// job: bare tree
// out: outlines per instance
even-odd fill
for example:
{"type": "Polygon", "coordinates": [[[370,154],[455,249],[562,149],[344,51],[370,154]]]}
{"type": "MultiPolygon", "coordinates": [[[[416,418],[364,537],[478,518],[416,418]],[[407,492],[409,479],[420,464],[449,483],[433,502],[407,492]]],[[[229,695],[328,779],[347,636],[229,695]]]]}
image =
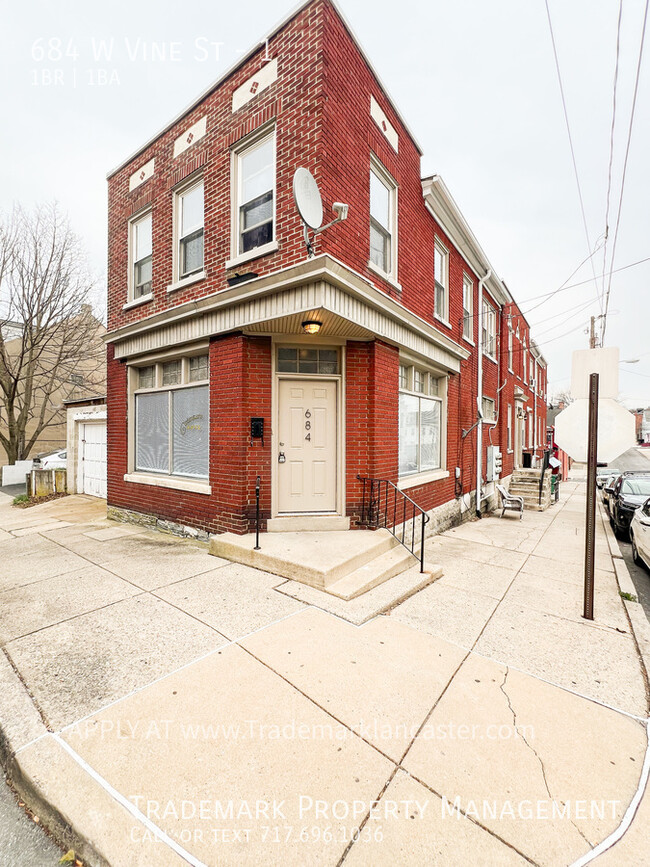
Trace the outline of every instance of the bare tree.
{"type": "Polygon", "coordinates": [[[104,377],[103,326],[93,313],[91,303],[94,287],[80,241],[71,230],[67,219],[55,204],[40,206],[30,213],[18,205],[8,217],[0,221],[0,441],[10,463],[27,458],[45,428],[62,423],[64,416],[63,399],[69,396],[75,382],[102,383],[104,377]]]}

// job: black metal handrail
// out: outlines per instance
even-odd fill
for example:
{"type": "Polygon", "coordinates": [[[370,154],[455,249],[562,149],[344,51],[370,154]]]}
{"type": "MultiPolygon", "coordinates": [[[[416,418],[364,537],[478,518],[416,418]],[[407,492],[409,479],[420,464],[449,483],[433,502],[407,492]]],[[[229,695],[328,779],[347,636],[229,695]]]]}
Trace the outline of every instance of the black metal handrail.
{"type": "Polygon", "coordinates": [[[418,556],[415,552],[415,535],[416,521],[420,520],[420,571],[424,573],[424,545],[425,527],[430,518],[423,509],[389,480],[364,477],[357,475],[357,479],[363,484],[362,507],[360,523],[373,529],[386,528],[414,557],[418,556]]]}

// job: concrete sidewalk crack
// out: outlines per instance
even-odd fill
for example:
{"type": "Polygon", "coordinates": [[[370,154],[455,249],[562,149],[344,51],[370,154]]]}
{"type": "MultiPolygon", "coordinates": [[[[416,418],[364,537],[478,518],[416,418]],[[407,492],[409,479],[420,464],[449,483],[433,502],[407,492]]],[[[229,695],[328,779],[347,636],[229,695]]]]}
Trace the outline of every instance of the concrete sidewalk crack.
{"type": "MultiPolygon", "coordinates": [[[[524,733],[524,727],[520,732],[517,722],[517,715],[512,703],[509,695],[505,689],[509,672],[508,666],[506,666],[503,682],[500,685],[500,689],[506,699],[509,708],[513,718],[513,724],[515,733],[520,735],[521,739],[529,750],[534,754],[539,764],[544,783],[549,799],[556,804],[556,800],[552,794],[549,785],[543,760],[537,751],[528,740],[524,733]]],[[[572,825],[591,849],[593,849],[594,844],[590,842],[583,832],[575,823],[573,819],[569,819],[572,825]]]]}

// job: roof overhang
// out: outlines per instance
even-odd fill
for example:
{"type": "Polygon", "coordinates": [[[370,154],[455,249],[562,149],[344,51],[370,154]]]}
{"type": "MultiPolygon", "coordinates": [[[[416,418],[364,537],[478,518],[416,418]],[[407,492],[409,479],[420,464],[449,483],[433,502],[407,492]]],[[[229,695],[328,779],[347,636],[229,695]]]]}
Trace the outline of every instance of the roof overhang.
{"type": "Polygon", "coordinates": [[[382,339],[444,370],[458,373],[462,361],[469,357],[470,352],[388,296],[371,282],[328,255],[321,255],[285,269],[229,287],[199,300],[188,302],[108,333],[104,339],[115,346],[115,357],[124,359],[234,331],[246,331],[250,333],[281,333],[286,326],[288,333],[296,333],[296,325],[302,318],[320,311],[329,317],[327,326],[330,334],[356,339],[382,339]]]}

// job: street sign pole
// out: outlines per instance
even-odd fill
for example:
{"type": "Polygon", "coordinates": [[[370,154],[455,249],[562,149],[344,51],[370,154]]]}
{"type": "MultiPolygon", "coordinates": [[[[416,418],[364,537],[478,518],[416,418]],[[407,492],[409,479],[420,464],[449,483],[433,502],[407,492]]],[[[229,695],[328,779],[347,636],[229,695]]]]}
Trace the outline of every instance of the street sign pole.
{"type": "Polygon", "coordinates": [[[584,590],[584,604],[583,615],[585,619],[593,620],[595,551],[596,486],[597,447],[598,441],[598,407],[599,377],[598,373],[591,373],[589,384],[588,454],[587,467],[587,492],[586,515],[584,590]]]}

